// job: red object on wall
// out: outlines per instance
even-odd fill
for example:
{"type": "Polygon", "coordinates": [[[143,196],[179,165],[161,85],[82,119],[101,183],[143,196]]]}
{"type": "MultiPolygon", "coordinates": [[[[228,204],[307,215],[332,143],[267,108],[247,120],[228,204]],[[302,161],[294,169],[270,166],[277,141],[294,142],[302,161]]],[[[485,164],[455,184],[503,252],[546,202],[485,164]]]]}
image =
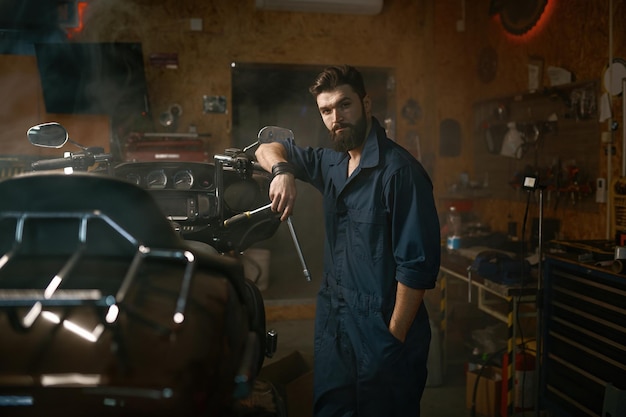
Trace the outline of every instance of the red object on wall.
{"type": "Polygon", "coordinates": [[[121,156],[123,161],[134,162],[163,161],[171,160],[174,161],[199,162],[209,162],[209,156],[206,150],[205,144],[201,138],[175,138],[161,137],[157,139],[144,138],[141,134],[132,134],[125,142],[123,147],[121,156]]]}

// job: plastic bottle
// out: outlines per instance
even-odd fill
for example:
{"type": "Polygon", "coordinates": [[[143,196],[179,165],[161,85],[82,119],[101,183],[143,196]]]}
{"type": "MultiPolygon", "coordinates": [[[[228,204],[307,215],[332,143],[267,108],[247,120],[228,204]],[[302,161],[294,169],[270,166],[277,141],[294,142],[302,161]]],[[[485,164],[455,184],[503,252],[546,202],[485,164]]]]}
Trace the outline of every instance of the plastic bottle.
{"type": "Polygon", "coordinates": [[[451,206],[448,213],[447,220],[447,250],[455,250],[460,248],[462,228],[462,221],[460,213],[455,209],[457,207],[451,206]]]}
{"type": "Polygon", "coordinates": [[[500,154],[504,156],[520,159],[522,158],[524,151],[524,138],[521,132],[517,128],[515,122],[511,122],[507,124],[508,129],[504,136],[503,142],[500,154]]]}
{"type": "Polygon", "coordinates": [[[480,355],[480,351],[476,346],[472,351],[471,355],[468,359],[467,367],[467,371],[470,372],[479,370],[482,366],[483,363],[481,353],[480,355]]]}

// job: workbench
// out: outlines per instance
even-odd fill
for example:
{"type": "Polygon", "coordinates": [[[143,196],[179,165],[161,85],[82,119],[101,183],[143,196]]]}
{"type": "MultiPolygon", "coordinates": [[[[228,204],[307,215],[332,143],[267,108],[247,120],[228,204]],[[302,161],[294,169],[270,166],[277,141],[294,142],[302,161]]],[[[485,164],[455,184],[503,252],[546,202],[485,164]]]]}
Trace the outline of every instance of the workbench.
{"type": "Polygon", "coordinates": [[[507,416],[512,416],[514,411],[513,385],[515,373],[514,367],[517,348],[517,339],[520,334],[518,317],[536,317],[537,310],[535,306],[537,290],[536,278],[529,277],[526,284],[506,285],[486,279],[469,270],[473,260],[457,253],[449,253],[443,250],[439,279],[439,284],[441,291],[441,303],[440,307],[442,339],[442,346],[444,362],[443,366],[445,371],[447,364],[447,344],[448,294],[446,290],[449,280],[460,280],[468,284],[467,302],[476,304],[478,309],[507,324],[507,388],[507,416]],[[520,305],[529,303],[533,305],[529,311],[520,312],[520,305]],[[471,296],[476,291],[476,297],[471,296]]]}

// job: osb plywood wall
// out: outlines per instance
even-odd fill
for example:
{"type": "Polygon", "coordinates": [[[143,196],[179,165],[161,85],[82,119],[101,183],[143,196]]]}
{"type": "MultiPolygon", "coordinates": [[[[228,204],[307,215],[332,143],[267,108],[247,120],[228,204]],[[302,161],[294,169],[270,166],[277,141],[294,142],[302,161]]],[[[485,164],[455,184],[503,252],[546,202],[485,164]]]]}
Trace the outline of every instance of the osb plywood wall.
{"type": "Polygon", "coordinates": [[[596,179],[600,170],[600,127],[597,107],[598,87],[596,82],[583,82],[557,86],[544,91],[499,98],[477,103],[474,108],[474,168],[478,176],[489,182],[486,194],[494,198],[505,199],[518,199],[523,196],[522,183],[525,175],[538,176],[545,198],[545,203],[556,208],[560,205],[568,206],[572,209],[596,212],[597,208],[594,190],[596,179]],[[506,140],[516,132],[524,138],[525,142],[517,143],[506,140]]]}
{"type": "MultiPolygon", "coordinates": [[[[458,2],[453,1],[435,2],[435,42],[437,74],[436,82],[438,119],[450,117],[459,119],[464,127],[462,152],[459,158],[437,158],[437,184],[440,191],[455,183],[460,172],[465,171],[479,178],[482,172],[475,172],[471,162],[476,140],[484,140],[474,134],[471,108],[477,103],[499,97],[516,95],[528,91],[528,64],[533,57],[540,57],[543,61],[542,85],[549,86],[550,82],[545,71],[548,66],[562,67],[572,72],[579,81],[600,79],[609,60],[609,1],[561,0],[550,0],[544,16],[545,24],[532,38],[513,37],[506,34],[497,16],[488,17],[490,0],[466,2],[466,31],[460,32],[455,31],[455,22],[459,19],[458,2]],[[480,81],[477,70],[479,54],[484,47],[492,47],[497,53],[497,66],[494,79],[489,82],[480,81]]],[[[590,211],[580,210],[578,206],[560,204],[555,209],[554,204],[546,205],[545,216],[561,219],[563,237],[574,239],[604,238],[607,234],[607,205],[592,203],[590,211]]],[[[484,222],[500,230],[506,230],[507,221],[522,222],[526,199],[523,195],[519,198],[505,199],[477,199],[474,206],[484,222]]],[[[623,57],[626,53],[624,42],[624,1],[617,0],[613,2],[613,57],[623,57]]],[[[599,170],[594,176],[607,177],[607,161],[599,137],[591,137],[596,144],[599,170]]],[[[612,159],[612,175],[619,175],[618,167],[621,159],[621,126],[615,134],[616,152],[612,159]]],[[[621,97],[614,97],[611,101],[614,113],[621,121],[621,97]]],[[[538,215],[536,198],[528,216],[538,215]]],[[[510,178],[492,178],[489,181],[508,181],[510,178]]],[[[599,125],[599,130],[607,130],[607,124],[599,125]]]]}
{"type": "MultiPolygon", "coordinates": [[[[328,64],[347,63],[357,66],[397,68],[398,84],[397,101],[400,105],[409,99],[423,97],[427,86],[424,66],[419,64],[432,48],[429,25],[432,21],[429,1],[393,0],[387,1],[382,14],[375,16],[277,12],[255,10],[254,1],[206,0],[116,0],[112,1],[93,1],[88,9],[84,30],[79,37],[79,41],[141,41],[145,56],[157,53],[178,53],[179,67],[175,70],[147,66],[146,73],[153,113],[157,115],[174,103],[180,104],[184,111],[179,121],[182,130],[190,124],[197,126],[198,131],[211,133],[210,152],[220,151],[231,144],[230,114],[202,114],[202,95],[224,95],[231,106],[231,63],[271,63],[316,65],[321,67],[328,64]],[[190,28],[190,19],[202,19],[202,30],[193,32],[190,28]]],[[[397,128],[401,138],[408,128],[399,119],[397,128]]],[[[421,129],[428,129],[423,119],[421,129]]]]}
{"type": "MultiPolygon", "coordinates": [[[[81,42],[97,41],[141,42],[146,60],[146,72],[152,112],[157,116],[173,103],[180,104],[184,111],[178,123],[182,132],[193,123],[201,133],[210,133],[209,152],[220,151],[231,145],[231,113],[203,114],[202,95],[224,95],[231,106],[231,62],[320,65],[346,63],[358,66],[393,68],[396,75],[396,141],[415,150],[415,137],[419,137],[423,162],[433,177],[437,196],[444,196],[464,171],[473,179],[479,179],[482,174],[474,169],[475,136],[473,126],[474,103],[527,91],[528,85],[528,65],[530,57],[540,57],[544,64],[541,80],[544,86],[550,85],[545,70],[548,66],[562,67],[575,74],[577,80],[599,80],[609,59],[609,0],[549,0],[543,27],[531,39],[508,37],[496,16],[488,16],[492,0],[385,0],[382,14],[373,16],[255,11],[254,0],[91,0],[84,19],[84,29],[74,39],[81,42]],[[458,156],[439,155],[439,123],[445,119],[458,120],[461,127],[461,148],[458,156]],[[479,53],[486,47],[492,47],[498,56],[494,80],[482,82],[477,71],[479,53]],[[160,68],[149,65],[149,56],[156,53],[177,53],[179,65],[177,69],[160,68]],[[419,106],[419,115],[414,121],[401,115],[408,100],[414,100],[419,106]],[[202,19],[202,30],[191,30],[191,19],[202,19]],[[457,30],[459,20],[463,20],[463,30],[457,30]]],[[[575,239],[604,237],[607,227],[606,204],[598,204],[583,212],[567,205],[547,208],[546,216],[562,219],[564,236],[575,239]]],[[[508,220],[522,221],[525,199],[478,199],[474,206],[482,221],[496,229],[505,230],[508,220]]],[[[626,56],[624,41],[624,0],[613,0],[613,56],[626,56]]],[[[615,134],[616,153],[612,158],[613,175],[618,173],[621,157],[621,126],[615,134]]],[[[598,142],[598,177],[606,177],[607,161],[598,142]]],[[[614,113],[621,118],[620,97],[612,99],[614,113]]],[[[504,178],[490,178],[490,182],[509,180],[504,178]]],[[[15,110],[9,101],[7,113],[15,110]]]]}
{"type": "Polygon", "coordinates": [[[27,55],[0,55],[0,89],[3,95],[3,99],[0,103],[0,154],[9,159],[16,155],[31,155],[40,157],[61,156],[61,150],[42,148],[31,146],[27,139],[27,130],[34,125],[46,122],[55,121],[64,125],[70,133],[71,138],[85,146],[109,146],[110,130],[109,118],[101,115],[83,115],[79,117],[65,114],[46,114],[42,91],[35,57],[27,55]]]}

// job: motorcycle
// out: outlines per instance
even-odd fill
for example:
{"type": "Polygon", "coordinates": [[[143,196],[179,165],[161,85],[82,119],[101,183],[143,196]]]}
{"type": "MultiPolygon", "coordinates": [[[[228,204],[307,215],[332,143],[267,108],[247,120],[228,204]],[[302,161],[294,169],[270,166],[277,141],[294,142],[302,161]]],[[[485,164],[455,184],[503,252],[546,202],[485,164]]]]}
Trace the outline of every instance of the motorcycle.
{"type": "MultiPolygon", "coordinates": [[[[29,128],[28,139],[35,146],[62,148],[68,141],[81,148],[80,152],[66,153],[64,157],[33,162],[33,171],[0,182],[0,333],[0,414],[26,416],[48,415],[217,416],[254,415],[240,404],[253,392],[255,380],[265,358],[276,352],[277,334],[267,329],[262,294],[245,273],[239,254],[253,244],[272,236],[282,222],[269,206],[268,189],[271,178],[246,152],[257,144],[293,135],[288,129],[270,126],[260,130],[256,142],[244,149],[227,149],[224,154],[214,155],[214,163],[161,161],[116,163],[102,148],[86,148],[70,139],[67,130],[57,123],[46,123],[29,128]]],[[[306,278],[311,280],[290,219],[288,223],[306,278]]]]}

